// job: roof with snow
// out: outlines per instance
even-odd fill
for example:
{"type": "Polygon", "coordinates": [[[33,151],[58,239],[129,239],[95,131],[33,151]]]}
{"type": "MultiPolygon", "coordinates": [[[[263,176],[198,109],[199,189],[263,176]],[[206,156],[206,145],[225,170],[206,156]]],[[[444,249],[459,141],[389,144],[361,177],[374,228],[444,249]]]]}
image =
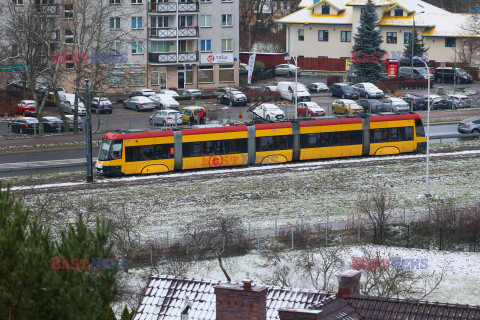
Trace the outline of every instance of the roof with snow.
{"type": "MultiPolygon", "coordinates": [[[[278,320],[278,308],[323,310],[322,319],[327,320],[373,320],[396,319],[429,320],[480,319],[480,306],[474,306],[433,302],[418,300],[359,295],[352,294],[347,298],[338,297],[336,293],[323,291],[266,286],[268,290],[266,303],[268,320],[278,320]]],[[[161,275],[151,275],[139,306],[132,320],[180,320],[182,311],[189,305],[188,320],[216,320],[216,299],[214,287],[218,285],[228,283],[217,280],[196,279],[161,275]]]]}

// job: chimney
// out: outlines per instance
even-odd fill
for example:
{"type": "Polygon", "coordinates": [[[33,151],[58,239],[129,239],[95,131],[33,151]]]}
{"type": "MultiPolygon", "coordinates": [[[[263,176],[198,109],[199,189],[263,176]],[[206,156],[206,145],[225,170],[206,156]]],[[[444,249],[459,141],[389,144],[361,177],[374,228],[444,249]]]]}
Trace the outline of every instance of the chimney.
{"type": "Polygon", "coordinates": [[[344,298],[348,298],[352,294],[359,294],[361,272],[356,270],[348,270],[336,275],[339,283],[338,295],[344,298]]]}
{"type": "Polygon", "coordinates": [[[324,317],[322,317],[323,310],[297,309],[285,308],[281,308],[277,310],[279,315],[280,320],[320,320],[324,317]]]}
{"type": "Polygon", "coordinates": [[[246,278],[242,284],[223,284],[214,287],[216,298],[216,320],[266,320],[266,300],[268,288],[252,284],[252,280],[248,279],[248,273],[246,278]]]}

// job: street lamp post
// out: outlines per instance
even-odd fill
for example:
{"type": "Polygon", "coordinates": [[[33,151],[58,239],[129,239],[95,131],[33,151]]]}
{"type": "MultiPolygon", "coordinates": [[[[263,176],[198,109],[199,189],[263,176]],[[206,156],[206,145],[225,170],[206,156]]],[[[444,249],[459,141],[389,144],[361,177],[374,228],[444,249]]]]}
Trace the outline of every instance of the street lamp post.
{"type": "MultiPolygon", "coordinates": [[[[429,158],[430,136],[430,85],[430,79],[431,78],[427,79],[428,83],[427,100],[427,131],[426,135],[427,135],[426,157],[426,189],[425,194],[428,198],[431,194],[430,195],[429,174],[429,158]]],[[[424,63],[428,73],[428,66],[426,62],[418,58],[416,59],[424,63]]]]}
{"type": "Polygon", "coordinates": [[[303,24],[300,24],[297,28],[297,36],[295,44],[295,70],[295,88],[294,95],[295,93],[294,106],[294,119],[297,119],[297,115],[298,95],[298,46],[300,26],[301,27],[309,24],[307,23],[303,24]]]}

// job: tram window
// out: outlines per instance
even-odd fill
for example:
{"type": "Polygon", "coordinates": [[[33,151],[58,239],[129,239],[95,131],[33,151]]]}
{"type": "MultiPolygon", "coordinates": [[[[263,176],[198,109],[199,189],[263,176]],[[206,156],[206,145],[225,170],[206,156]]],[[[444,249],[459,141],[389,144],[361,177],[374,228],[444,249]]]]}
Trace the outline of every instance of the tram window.
{"type": "Polygon", "coordinates": [[[159,145],[152,145],[140,146],[126,147],[125,150],[126,158],[126,162],[145,161],[157,160],[164,159],[171,159],[174,155],[170,153],[170,148],[172,148],[174,144],[163,144],[159,145]]]}
{"type": "Polygon", "coordinates": [[[409,141],[414,140],[414,132],[413,127],[406,127],[405,130],[405,140],[409,141]]]}
{"type": "Polygon", "coordinates": [[[123,141],[121,140],[116,140],[118,141],[113,141],[113,143],[111,149],[111,155],[112,159],[121,159],[122,157],[122,145],[123,141]]]}
{"type": "Polygon", "coordinates": [[[416,133],[418,137],[426,137],[425,132],[422,121],[421,119],[415,119],[415,121],[416,133]]]}
{"type": "Polygon", "coordinates": [[[203,146],[204,142],[198,141],[196,142],[184,143],[183,146],[183,157],[198,157],[202,156],[203,152],[203,146]]]}
{"type": "Polygon", "coordinates": [[[397,128],[392,128],[372,129],[370,132],[370,142],[373,143],[391,142],[402,141],[409,141],[413,140],[413,127],[399,127],[397,128]]]}
{"type": "Polygon", "coordinates": [[[362,131],[347,131],[343,132],[333,132],[319,133],[305,134],[301,135],[301,148],[309,148],[328,147],[348,145],[355,145],[362,144],[362,131]]]}
{"type": "Polygon", "coordinates": [[[292,136],[290,135],[288,136],[277,136],[257,137],[256,140],[256,150],[259,151],[267,151],[282,150],[291,149],[292,141],[292,136]]]}

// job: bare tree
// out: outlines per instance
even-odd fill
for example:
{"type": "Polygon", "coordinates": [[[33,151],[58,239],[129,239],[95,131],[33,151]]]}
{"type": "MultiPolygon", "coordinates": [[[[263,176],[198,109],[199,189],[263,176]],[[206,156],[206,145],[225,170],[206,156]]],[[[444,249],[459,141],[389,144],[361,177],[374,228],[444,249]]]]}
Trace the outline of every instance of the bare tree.
{"type": "Polygon", "coordinates": [[[377,185],[369,191],[359,196],[357,202],[357,209],[361,215],[366,216],[376,231],[378,240],[382,243],[384,239],[386,226],[394,208],[393,203],[394,205],[393,199],[387,194],[386,187],[381,185],[377,185]]]}
{"type": "Polygon", "coordinates": [[[118,212],[110,214],[113,237],[118,253],[129,260],[133,257],[136,251],[140,249],[140,244],[138,243],[137,232],[138,228],[146,217],[142,215],[132,216],[131,212],[123,205],[118,210],[118,212]]]}
{"type": "Polygon", "coordinates": [[[331,277],[343,270],[344,264],[342,254],[346,251],[342,245],[337,247],[311,247],[301,253],[298,264],[305,276],[309,278],[314,288],[318,290],[328,290],[333,288],[330,284],[331,277]]]}
{"type": "Polygon", "coordinates": [[[362,247],[363,260],[367,262],[360,267],[362,270],[362,280],[360,286],[360,290],[362,294],[401,298],[413,298],[423,300],[439,287],[444,278],[445,272],[445,267],[439,272],[427,272],[428,260],[424,259],[406,259],[394,256],[383,248],[379,247],[362,247]],[[380,263],[386,260],[390,263],[386,265],[380,263]]]}

